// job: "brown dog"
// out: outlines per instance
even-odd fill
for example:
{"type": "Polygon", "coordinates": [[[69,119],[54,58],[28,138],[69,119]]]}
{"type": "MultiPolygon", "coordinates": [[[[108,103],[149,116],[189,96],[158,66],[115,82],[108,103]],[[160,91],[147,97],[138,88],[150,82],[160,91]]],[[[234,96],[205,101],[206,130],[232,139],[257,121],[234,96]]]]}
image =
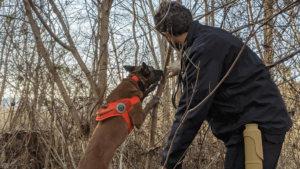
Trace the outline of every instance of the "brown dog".
{"type": "Polygon", "coordinates": [[[108,169],[113,157],[115,151],[123,142],[132,128],[132,126],[136,126],[139,128],[145,119],[145,115],[142,109],[142,101],[149,93],[155,89],[156,85],[152,85],[159,81],[163,74],[161,70],[155,70],[152,66],[148,66],[143,62],[142,66],[124,66],[125,70],[129,72],[129,74],[110,94],[107,98],[107,102],[108,104],[98,111],[97,117],[100,121],[94,131],[84,155],[80,161],[78,169],[108,169]],[[129,106],[131,110],[125,111],[129,106]],[[127,113],[127,116],[123,115],[127,113]],[[131,97],[132,99],[128,101],[131,97]]]}

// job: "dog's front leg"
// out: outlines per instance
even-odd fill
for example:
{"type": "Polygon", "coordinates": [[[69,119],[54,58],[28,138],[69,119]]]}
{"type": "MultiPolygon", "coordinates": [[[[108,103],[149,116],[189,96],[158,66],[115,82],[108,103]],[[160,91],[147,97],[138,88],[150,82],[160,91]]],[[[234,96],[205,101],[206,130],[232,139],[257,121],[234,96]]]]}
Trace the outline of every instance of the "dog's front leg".
{"type": "Polygon", "coordinates": [[[145,107],[144,106],[143,112],[145,116],[146,117],[150,110],[156,105],[160,102],[160,98],[156,96],[153,96],[153,97],[145,107]]]}
{"type": "Polygon", "coordinates": [[[148,93],[150,93],[154,91],[156,89],[157,85],[155,84],[152,85],[152,86],[143,92],[143,97],[140,99],[142,103],[144,99],[145,98],[150,94],[148,93]]]}

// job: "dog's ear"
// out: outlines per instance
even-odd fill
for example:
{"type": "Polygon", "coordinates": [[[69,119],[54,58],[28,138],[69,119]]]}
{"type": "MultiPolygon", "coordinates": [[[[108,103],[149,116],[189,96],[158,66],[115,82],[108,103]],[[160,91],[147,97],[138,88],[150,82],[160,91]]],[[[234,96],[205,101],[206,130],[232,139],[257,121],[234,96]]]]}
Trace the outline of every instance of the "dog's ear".
{"type": "Polygon", "coordinates": [[[135,67],[135,66],[124,65],[123,67],[126,71],[130,72],[134,71],[135,67]]]}
{"type": "Polygon", "coordinates": [[[143,62],[142,64],[141,73],[143,76],[147,78],[150,74],[150,71],[147,65],[143,62]]]}

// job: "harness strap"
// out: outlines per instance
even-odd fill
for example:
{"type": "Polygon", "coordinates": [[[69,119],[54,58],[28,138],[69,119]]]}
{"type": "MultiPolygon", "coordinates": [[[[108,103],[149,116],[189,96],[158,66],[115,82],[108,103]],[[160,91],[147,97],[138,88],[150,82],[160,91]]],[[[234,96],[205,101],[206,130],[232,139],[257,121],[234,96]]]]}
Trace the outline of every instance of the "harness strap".
{"type": "Polygon", "coordinates": [[[133,96],[135,97],[122,99],[109,103],[108,102],[107,108],[101,108],[97,113],[96,121],[102,121],[111,117],[118,116],[122,116],[123,118],[126,122],[128,126],[128,130],[130,133],[133,128],[128,112],[132,109],[132,107],[140,101],[140,98],[137,96],[133,96]]]}
{"type": "MultiPolygon", "coordinates": [[[[106,107],[100,108],[97,112],[96,121],[102,121],[111,117],[118,116],[122,116],[125,121],[126,121],[128,128],[129,134],[133,128],[128,112],[132,109],[132,107],[140,101],[140,99],[138,96],[134,96],[131,98],[126,98],[114,101],[115,102],[110,102],[106,107]]],[[[139,80],[139,78],[135,75],[131,78],[134,82],[138,82],[139,80]]]]}

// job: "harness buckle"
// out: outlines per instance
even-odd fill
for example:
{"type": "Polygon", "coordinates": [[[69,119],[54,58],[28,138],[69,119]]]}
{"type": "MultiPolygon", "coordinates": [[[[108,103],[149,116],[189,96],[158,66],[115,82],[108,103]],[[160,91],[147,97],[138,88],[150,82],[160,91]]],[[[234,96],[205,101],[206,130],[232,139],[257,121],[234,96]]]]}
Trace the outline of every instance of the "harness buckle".
{"type": "Polygon", "coordinates": [[[120,102],[120,103],[117,104],[116,107],[117,112],[121,114],[122,113],[124,113],[126,109],[126,105],[125,104],[120,102]]]}

